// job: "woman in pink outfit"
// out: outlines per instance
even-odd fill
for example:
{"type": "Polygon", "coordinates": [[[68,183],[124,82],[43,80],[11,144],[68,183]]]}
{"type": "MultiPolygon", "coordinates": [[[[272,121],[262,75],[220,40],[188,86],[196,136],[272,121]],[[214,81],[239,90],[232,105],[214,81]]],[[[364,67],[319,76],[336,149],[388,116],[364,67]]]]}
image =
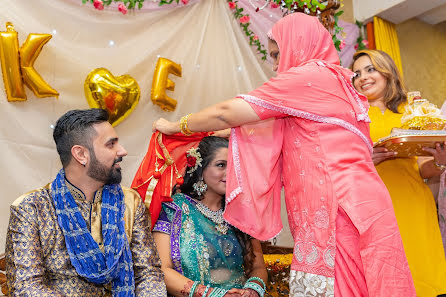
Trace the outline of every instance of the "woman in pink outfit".
{"type": "Polygon", "coordinates": [[[281,19],[272,29],[269,47],[278,75],[248,94],[223,102],[182,118],[180,122],[170,122],[160,118],[152,128],[167,134],[182,132],[220,130],[232,127],[228,160],[225,219],[234,226],[260,240],[267,240],[278,234],[282,228],[280,213],[280,190],[284,186],[288,217],[295,244],[290,283],[290,296],[394,296],[416,296],[389,194],[377,173],[371,158],[372,144],[369,135],[368,103],[366,98],[356,92],[351,83],[352,72],[339,66],[339,60],[330,35],[315,17],[295,13],[281,19]]]}

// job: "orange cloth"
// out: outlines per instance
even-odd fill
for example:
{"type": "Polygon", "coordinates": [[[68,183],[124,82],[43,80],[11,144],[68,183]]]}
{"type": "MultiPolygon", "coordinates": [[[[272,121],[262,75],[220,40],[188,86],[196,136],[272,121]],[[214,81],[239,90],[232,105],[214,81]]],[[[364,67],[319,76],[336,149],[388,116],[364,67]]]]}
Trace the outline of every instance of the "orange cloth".
{"type": "Polygon", "coordinates": [[[374,32],[374,27],[373,22],[371,22],[366,25],[367,35],[369,45],[369,49],[376,49],[375,39],[374,32]]]}
{"type": "Polygon", "coordinates": [[[134,178],[131,187],[138,192],[149,210],[151,216],[152,228],[157,220],[161,209],[161,203],[172,201],[171,194],[172,189],[175,184],[178,177],[183,175],[186,167],[186,151],[190,148],[196,146],[203,138],[212,134],[212,132],[195,133],[189,136],[179,133],[169,136],[157,132],[152,135],[147,153],[142,161],[134,178]],[[158,168],[161,174],[160,179],[155,179],[154,175],[156,168],[156,161],[158,161],[158,168]]]}

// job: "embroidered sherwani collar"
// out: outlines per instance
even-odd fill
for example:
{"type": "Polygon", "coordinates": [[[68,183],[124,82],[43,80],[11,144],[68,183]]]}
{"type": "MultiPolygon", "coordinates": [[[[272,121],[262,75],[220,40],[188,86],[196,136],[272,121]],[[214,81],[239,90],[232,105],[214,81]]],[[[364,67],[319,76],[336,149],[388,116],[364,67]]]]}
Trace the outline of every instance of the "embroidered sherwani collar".
{"type": "MultiPolygon", "coordinates": [[[[79,188],[74,185],[67,179],[65,179],[66,183],[67,186],[72,195],[75,200],[79,200],[86,201],[86,196],[79,188]]],[[[93,204],[102,201],[102,193],[103,187],[102,187],[96,191],[92,202],[93,204]]]]}

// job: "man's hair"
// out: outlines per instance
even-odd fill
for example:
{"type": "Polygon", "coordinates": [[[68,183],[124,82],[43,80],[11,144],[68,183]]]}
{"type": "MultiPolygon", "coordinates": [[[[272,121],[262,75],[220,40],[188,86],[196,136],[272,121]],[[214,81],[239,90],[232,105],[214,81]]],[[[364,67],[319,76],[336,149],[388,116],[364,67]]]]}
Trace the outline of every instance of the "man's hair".
{"type": "Polygon", "coordinates": [[[88,109],[86,110],[73,110],[69,111],[59,118],[53,132],[53,136],[61,162],[64,168],[70,163],[72,157],[71,148],[75,145],[80,145],[86,147],[90,150],[92,150],[92,139],[97,133],[92,125],[108,121],[109,116],[107,111],[103,109],[88,109]]]}

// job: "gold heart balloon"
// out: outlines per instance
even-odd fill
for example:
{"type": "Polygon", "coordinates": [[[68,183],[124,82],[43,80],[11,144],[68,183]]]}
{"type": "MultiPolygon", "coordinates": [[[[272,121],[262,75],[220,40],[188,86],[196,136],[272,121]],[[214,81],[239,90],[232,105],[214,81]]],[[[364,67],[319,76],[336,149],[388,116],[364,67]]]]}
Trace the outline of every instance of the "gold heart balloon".
{"type": "Polygon", "coordinates": [[[124,75],[116,77],[108,70],[104,68],[97,68],[89,73],[85,81],[84,86],[85,95],[88,103],[91,108],[99,108],[106,109],[110,116],[109,121],[114,127],[122,121],[131,113],[139,102],[140,94],[140,89],[136,80],[129,75],[124,75]]]}

